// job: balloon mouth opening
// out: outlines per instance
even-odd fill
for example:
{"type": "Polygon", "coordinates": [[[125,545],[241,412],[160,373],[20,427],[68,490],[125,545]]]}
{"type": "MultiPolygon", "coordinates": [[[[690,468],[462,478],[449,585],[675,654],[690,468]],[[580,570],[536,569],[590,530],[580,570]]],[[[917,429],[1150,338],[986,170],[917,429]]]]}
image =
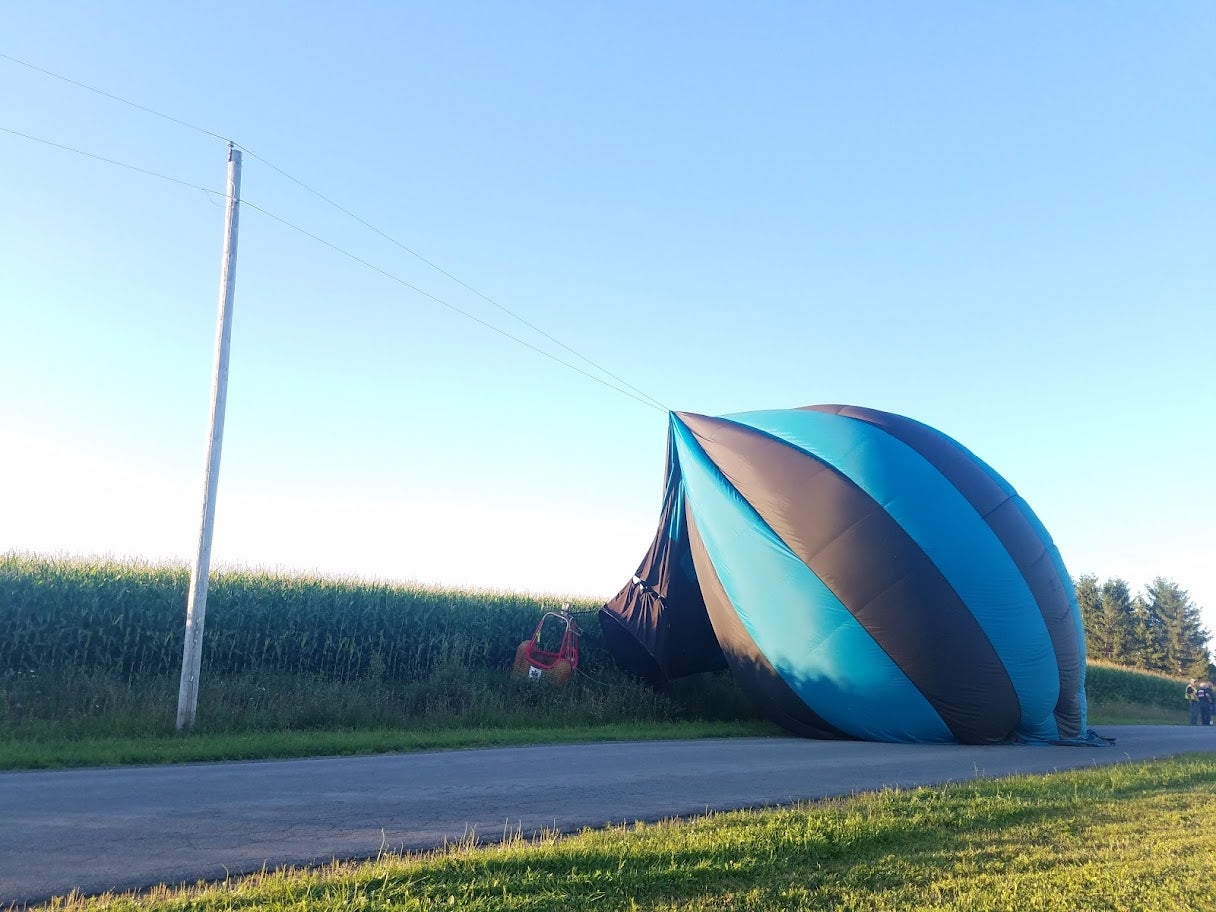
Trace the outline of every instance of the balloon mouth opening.
{"type": "Polygon", "coordinates": [[[613,613],[601,609],[598,613],[605,643],[619,668],[629,674],[636,676],[652,686],[662,688],[670,683],[659,662],[613,613]]]}

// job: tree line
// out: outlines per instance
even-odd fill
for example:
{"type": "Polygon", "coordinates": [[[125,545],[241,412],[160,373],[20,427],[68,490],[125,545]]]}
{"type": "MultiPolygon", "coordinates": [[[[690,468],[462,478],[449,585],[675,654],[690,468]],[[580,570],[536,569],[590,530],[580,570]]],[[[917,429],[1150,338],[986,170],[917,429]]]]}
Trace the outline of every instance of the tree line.
{"type": "Polygon", "coordinates": [[[1159,577],[1147,586],[1144,593],[1132,595],[1126,580],[1115,578],[1100,582],[1095,575],[1084,575],[1074,581],[1086,638],[1087,657],[1145,670],[1186,677],[1206,677],[1211,675],[1208,650],[1211,633],[1203,626],[1199,607],[1175,582],[1159,577]]]}

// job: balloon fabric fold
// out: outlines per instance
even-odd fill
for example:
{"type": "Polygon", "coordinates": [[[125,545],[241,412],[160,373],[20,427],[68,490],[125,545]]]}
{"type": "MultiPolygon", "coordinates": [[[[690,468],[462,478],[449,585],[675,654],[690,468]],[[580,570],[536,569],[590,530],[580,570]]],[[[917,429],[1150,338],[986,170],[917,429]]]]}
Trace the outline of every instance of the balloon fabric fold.
{"type": "Polygon", "coordinates": [[[1084,686],[1084,633],[1072,583],[1051,537],[1027,504],[999,474],[956,441],[929,426],[899,415],[854,406],[820,405],[801,409],[758,411],[717,417],[671,413],[665,489],[659,528],[632,580],[599,612],[606,641],[621,667],[658,685],[694,673],[729,668],[745,692],[774,720],[801,736],[901,742],[990,743],[1088,740],[1084,686]]]}

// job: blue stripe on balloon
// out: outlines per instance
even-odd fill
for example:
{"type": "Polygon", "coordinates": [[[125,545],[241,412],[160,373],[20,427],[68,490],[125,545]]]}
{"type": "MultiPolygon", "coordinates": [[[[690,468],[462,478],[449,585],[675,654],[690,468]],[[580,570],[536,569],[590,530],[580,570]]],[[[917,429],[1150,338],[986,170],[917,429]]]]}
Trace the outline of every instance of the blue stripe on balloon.
{"type": "Polygon", "coordinates": [[[712,464],[689,430],[673,416],[672,428],[689,506],[717,575],[748,634],[784,680],[813,711],[840,730],[864,739],[911,742],[951,742],[955,738],[932,706],[826,586],[790,550],[712,464]]]}
{"type": "MultiPolygon", "coordinates": [[[[1042,541],[1057,573],[1064,584],[1071,609],[1072,618],[1081,648],[1079,690],[1078,695],[1082,735],[1087,727],[1085,683],[1084,633],[1080,610],[1064,563],[1047,530],[1027,503],[1004,477],[971,451],[937,429],[928,428],[964,454],[988,476],[1014,503],[1042,541]]],[[[1054,713],[1039,726],[1028,726],[1019,733],[1026,737],[1037,737],[1047,740],[1057,740],[1060,736],[1054,713]],[[1038,735],[1032,735],[1030,731],[1037,731],[1038,735]]]]}
{"type": "MultiPolygon", "coordinates": [[[[1011,499],[1041,540],[1064,587],[1069,602],[1072,618],[1081,652],[1079,688],[1077,695],[1079,703],[1081,734],[1085,733],[1087,726],[1087,704],[1085,692],[1086,665],[1084,644],[1085,638],[1080,610],[1070,578],[1061,556],[1048,531],[1028,504],[1016,491],[1008,481],[989,465],[969,450],[956,443],[954,444],[991,478],[1011,499]]],[[[1045,740],[1057,740],[1060,735],[1054,713],[1038,727],[1039,737],[1045,740]]],[[[1022,733],[1027,737],[1036,737],[1027,731],[1022,733]]],[[[934,432],[946,437],[940,431],[934,432]]]]}
{"type": "Polygon", "coordinates": [[[1048,740],[1055,737],[1054,709],[1059,695],[1059,673],[1050,636],[1037,604],[1016,565],[996,536],[961,493],[915,450],[870,423],[834,414],[799,410],[776,410],[732,414],[724,417],[775,436],[834,466],[876,500],[929,556],[962,599],[988,637],[1006,669],[1019,700],[1022,720],[1018,732],[1027,738],[1048,740]]]}
{"type": "MultiPolygon", "coordinates": [[[[977,455],[939,430],[924,426],[963,453],[976,465],[1012,500],[1042,541],[1057,572],[1064,583],[1072,611],[1073,622],[1077,629],[1078,641],[1082,649],[1080,664],[1080,689],[1078,695],[1082,730],[1083,734],[1087,724],[1086,718],[1084,634],[1079,607],[1062,559],[1048,532],[1028,504],[1005,478],[977,455]]],[[[1028,738],[1036,737],[1045,740],[1057,740],[1060,736],[1054,713],[1039,724],[1027,724],[1025,718],[1020,734],[1028,738]]]]}

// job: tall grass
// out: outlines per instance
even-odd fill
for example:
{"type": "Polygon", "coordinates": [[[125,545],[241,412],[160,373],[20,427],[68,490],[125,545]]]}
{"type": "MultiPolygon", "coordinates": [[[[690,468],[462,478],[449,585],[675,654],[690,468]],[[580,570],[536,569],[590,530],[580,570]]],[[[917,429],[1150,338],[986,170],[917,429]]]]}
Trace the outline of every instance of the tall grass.
{"type": "Polygon", "coordinates": [[[1095,725],[1150,722],[1179,724],[1188,720],[1189,708],[1184,699],[1184,680],[1157,673],[1123,667],[1104,662],[1092,662],[1088,664],[1086,684],[1090,722],[1095,725]]]}
{"type": "MultiPolygon", "coordinates": [[[[726,675],[703,675],[659,693],[619,673],[606,650],[591,601],[571,600],[581,622],[580,686],[560,689],[517,681],[508,676],[518,644],[530,636],[543,611],[560,607],[557,599],[525,594],[433,588],[237,572],[214,574],[210,585],[196,732],[204,734],[280,731],[534,727],[755,719],[758,713],[726,675]]],[[[188,580],[187,569],[112,562],[87,562],[8,555],[0,558],[0,736],[25,740],[158,736],[173,732],[188,580]]]]}
{"type": "MultiPolygon", "coordinates": [[[[608,722],[665,719],[675,713],[669,697],[656,692],[631,692],[629,701],[617,699],[612,688],[557,688],[534,686],[486,671],[471,671],[454,676],[437,676],[410,683],[383,683],[368,679],[338,682],[312,676],[251,673],[203,678],[196,732],[200,734],[226,734],[257,731],[302,731],[456,727],[471,728],[545,724],[558,725],[593,719],[608,722]]],[[[129,684],[101,674],[60,677],[46,686],[9,687],[6,711],[0,714],[0,730],[25,739],[157,736],[174,730],[178,680],[167,676],[129,684]]]]}
{"type": "Polygon", "coordinates": [[[1185,682],[1181,679],[1158,673],[1123,667],[1103,662],[1089,662],[1087,669],[1086,686],[1091,702],[1118,703],[1156,708],[1177,713],[1185,711],[1184,690],[1185,682]]]}
{"type": "MultiPolygon", "coordinates": [[[[387,681],[418,679],[444,663],[486,668],[509,667],[518,643],[529,635],[544,608],[558,608],[558,599],[519,593],[453,589],[242,572],[214,573],[210,579],[203,656],[204,671],[223,675],[252,671],[313,674],[337,681],[357,680],[373,670],[387,681]]],[[[49,669],[102,672],[128,680],[166,675],[180,668],[188,569],[106,561],[91,562],[11,555],[0,558],[0,668],[35,672],[49,669]]],[[[583,650],[588,670],[607,664],[594,618],[583,626],[583,650]]],[[[593,611],[599,603],[571,600],[575,609],[593,611]]]]}
{"type": "MultiPolygon", "coordinates": [[[[543,611],[559,607],[559,599],[537,595],[233,572],[214,574],[210,585],[197,730],[206,733],[397,728],[561,727],[592,724],[755,720],[760,713],[725,674],[681,680],[664,693],[640,685],[618,672],[604,645],[592,601],[571,599],[581,621],[580,683],[565,690],[521,684],[507,676],[518,644],[531,634],[543,611]]],[[[187,569],[110,561],[89,562],[8,554],[0,557],[0,737],[33,740],[165,735],[173,731],[188,579],[187,569]]],[[[1091,663],[1087,683],[1091,714],[1106,721],[1183,721],[1182,683],[1170,677],[1091,663]]]]}

